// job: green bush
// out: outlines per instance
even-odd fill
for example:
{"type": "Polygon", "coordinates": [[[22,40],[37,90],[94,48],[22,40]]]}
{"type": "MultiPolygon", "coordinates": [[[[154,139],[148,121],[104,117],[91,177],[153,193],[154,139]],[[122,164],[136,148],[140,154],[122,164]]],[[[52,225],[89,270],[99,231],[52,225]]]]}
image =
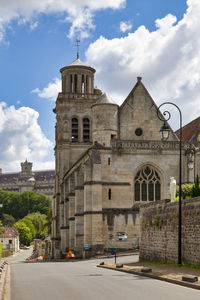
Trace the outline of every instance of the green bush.
{"type": "Polygon", "coordinates": [[[2,250],[2,258],[7,257],[13,254],[12,253],[10,250],[9,250],[2,250]]]}
{"type": "MultiPolygon", "coordinates": [[[[188,199],[192,197],[192,190],[193,184],[182,184],[182,199],[188,199]]],[[[179,195],[179,186],[177,186],[176,193],[177,196],[179,195]]],[[[174,199],[174,202],[175,200],[177,197],[174,199]]]]}
{"type": "Polygon", "coordinates": [[[197,174],[195,181],[195,183],[192,188],[192,194],[191,192],[192,196],[192,197],[196,197],[200,196],[200,190],[199,181],[199,177],[197,174]]]}

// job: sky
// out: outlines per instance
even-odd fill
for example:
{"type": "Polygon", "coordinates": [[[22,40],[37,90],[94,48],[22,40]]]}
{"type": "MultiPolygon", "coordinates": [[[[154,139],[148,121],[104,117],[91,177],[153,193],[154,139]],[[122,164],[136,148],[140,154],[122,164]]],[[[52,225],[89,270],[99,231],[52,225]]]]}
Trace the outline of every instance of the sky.
{"type": "MultiPolygon", "coordinates": [[[[76,59],[76,39],[80,39],[80,59],[96,69],[95,78],[95,85],[108,94],[120,105],[125,99],[135,84],[137,76],[142,76],[142,81],[157,105],[167,101],[173,102],[180,107],[183,115],[183,125],[200,116],[200,17],[200,0],[195,0],[99,0],[0,0],[0,168],[5,172],[20,172],[20,163],[27,159],[33,163],[33,170],[54,169],[54,153],[55,139],[54,135],[55,117],[53,110],[58,92],[61,91],[60,76],[60,69],[76,59]]],[[[174,130],[179,129],[179,117],[178,112],[172,109],[173,115],[170,124],[174,130]]]]}

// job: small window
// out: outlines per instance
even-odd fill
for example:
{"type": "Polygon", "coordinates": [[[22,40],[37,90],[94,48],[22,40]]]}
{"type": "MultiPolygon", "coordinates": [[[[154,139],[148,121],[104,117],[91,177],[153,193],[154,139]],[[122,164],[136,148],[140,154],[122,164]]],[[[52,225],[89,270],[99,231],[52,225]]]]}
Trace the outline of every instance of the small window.
{"type": "Polygon", "coordinates": [[[71,131],[72,135],[71,133],[72,138],[72,142],[77,142],[78,140],[78,119],[76,118],[72,118],[72,124],[71,122],[72,128],[72,133],[71,131]]]}
{"type": "Polygon", "coordinates": [[[111,163],[111,160],[109,156],[108,161],[108,165],[112,164],[111,163]]]}
{"type": "Polygon", "coordinates": [[[9,240],[9,244],[12,244],[12,240],[9,240]]]}
{"type": "Polygon", "coordinates": [[[111,193],[111,189],[109,189],[108,192],[108,199],[111,200],[111,195],[112,197],[111,193]]]}
{"type": "Polygon", "coordinates": [[[88,142],[86,141],[90,141],[90,120],[88,118],[84,118],[83,121],[83,141],[88,142]]]}

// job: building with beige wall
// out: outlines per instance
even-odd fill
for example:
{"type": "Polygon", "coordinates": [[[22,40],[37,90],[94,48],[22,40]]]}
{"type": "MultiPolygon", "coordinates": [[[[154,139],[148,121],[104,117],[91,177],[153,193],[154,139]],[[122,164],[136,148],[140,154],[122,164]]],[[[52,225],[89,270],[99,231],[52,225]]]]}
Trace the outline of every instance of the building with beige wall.
{"type": "Polygon", "coordinates": [[[33,163],[30,162],[26,161],[21,163],[21,171],[16,173],[2,173],[2,171],[1,170],[0,177],[0,189],[15,192],[21,193],[25,191],[32,191],[38,194],[42,193],[48,196],[52,199],[54,195],[54,184],[55,170],[50,170],[32,171],[33,163]]]}
{"type": "MultiPolygon", "coordinates": [[[[102,253],[109,248],[117,248],[122,250],[137,248],[140,227],[139,208],[140,204],[149,201],[158,201],[162,199],[170,199],[169,185],[171,177],[175,177],[178,183],[179,149],[179,141],[177,136],[170,128],[170,136],[168,141],[161,141],[159,132],[163,123],[157,116],[157,107],[144,85],[141,77],[137,77],[137,82],[121,106],[117,105],[107,94],[103,94],[98,88],[94,88],[94,69],[86,65],[77,58],[74,62],[61,69],[62,81],[62,90],[58,95],[54,111],[56,115],[56,135],[55,158],[56,162],[55,195],[53,202],[53,215],[52,230],[53,256],[65,255],[69,249],[75,250],[78,256],[88,256],[98,253],[102,253]]],[[[183,182],[194,182],[194,171],[188,168],[188,159],[186,150],[191,146],[187,141],[183,145],[183,182]]],[[[197,150],[195,167],[198,169],[199,164],[199,156],[197,150]]]]}

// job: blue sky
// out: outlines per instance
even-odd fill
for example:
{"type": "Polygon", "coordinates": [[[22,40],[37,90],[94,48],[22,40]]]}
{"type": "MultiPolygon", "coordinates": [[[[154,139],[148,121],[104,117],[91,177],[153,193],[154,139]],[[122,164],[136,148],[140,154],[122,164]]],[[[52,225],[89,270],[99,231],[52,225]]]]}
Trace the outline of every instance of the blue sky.
{"type": "MultiPolygon", "coordinates": [[[[138,75],[143,76],[143,82],[158,105],[163,100],[172,100],[183,109],[184,124],[199,116],[200,63],[199,52],[200,40],[198,31],[199,27],[200,0],[170,0],[166,1],[152,0],[42,0],[24,0],[19,2],[14,0],[0,0],[0,138],[0,167],[5,171],[19,171],[21,162],[27,158],[34,163],[34,169],[49,169],[54,167],[54,136],[55,116],[52,111],[55,106],[56,95],[60,89],[60,74],[59,69],[73,61],[76,56],[76,38],[80,38],[80,59],[85,61],[96,69],[96,85],[110,94],[115,101],[121,104],[134,85],[138,75]]],[[[178,128],[177,117],[171,122],[174,129],[178,128]]]]}

